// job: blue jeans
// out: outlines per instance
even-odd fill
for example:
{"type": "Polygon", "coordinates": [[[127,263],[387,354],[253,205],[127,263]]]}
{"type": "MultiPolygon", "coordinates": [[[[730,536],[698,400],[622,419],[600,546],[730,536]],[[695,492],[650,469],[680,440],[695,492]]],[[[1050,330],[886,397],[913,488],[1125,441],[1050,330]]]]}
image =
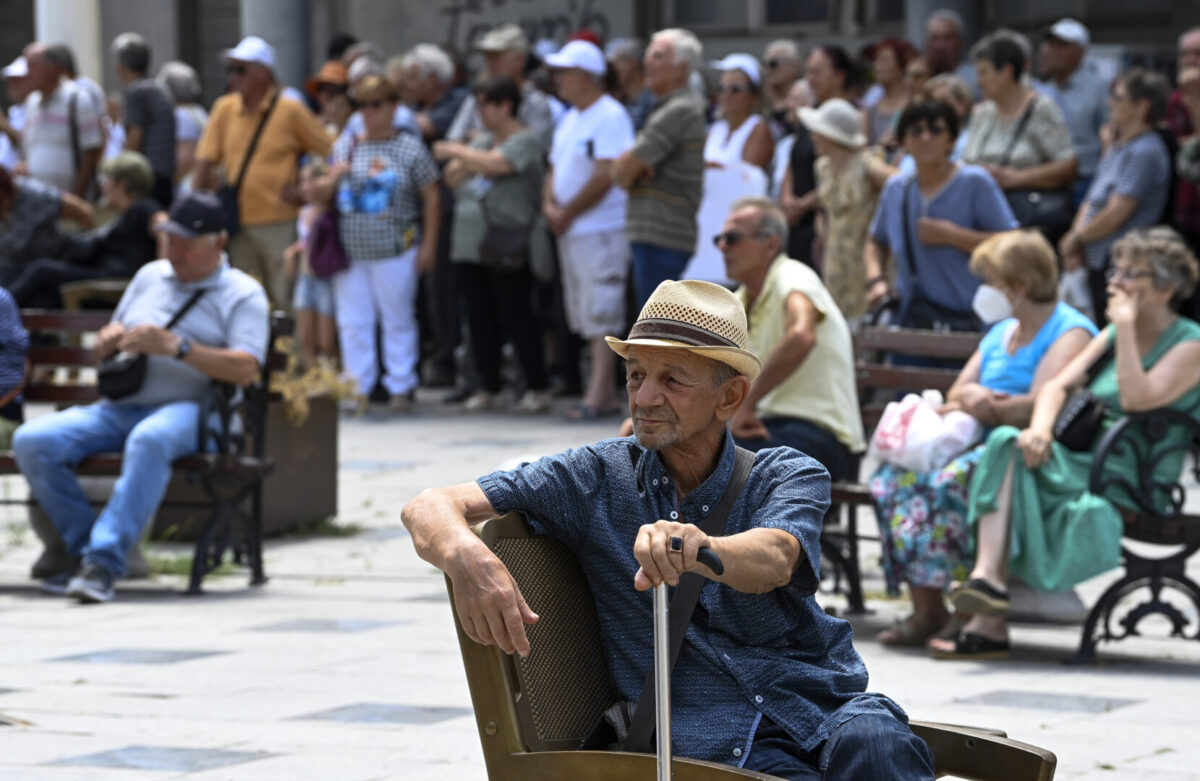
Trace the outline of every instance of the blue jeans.
{"type": "Polygon", "coordinates": [[[85,563],[97,564],[118,578],[125,573],[126,556],[164,498],[174,459],[197,452],[199,405],[196,401],[180,401],[157,406],[124,406],[101,401],[33,419],[20,427],[14,435],[13,448],[18,466],[27,479],[34,497],[58,530],[70,555],[81,556],[85,563]],[[123,450],[123,466],[106,507],[97,515],[81,489],[73,468],[91,454],[123,450]]]}
{"type": "Polygon", "coordinates": [[[637,308],[639,312],[658,285],[664,281],[680,279],[692,253],[638,242],[633,242],[631,246],[632,262],[632,274],[637,302],[637,308]]]}
{"type": "Polygon", "coordinates": [[[819,780],[830,781],[900,781],[934,779],[934,759],[928,746],[903,723],[893,716],[883,713],[858,715],[841,724],[816,751],[806,752],[780,727],[764,716],[754,737],[751,748],[742,767],[795,781],[819,780]]]}
{"type": "Polygon", "coordinates": [[[770,439],[736,439],[737,445],[756,452],[765,448],[789,446],[819,461],[828,471],[832,480],[857,480],[857,460],[845,445],[830,431],[809,421],[797,418],[763,418],[763,423],[770,434],[770,439]]]}

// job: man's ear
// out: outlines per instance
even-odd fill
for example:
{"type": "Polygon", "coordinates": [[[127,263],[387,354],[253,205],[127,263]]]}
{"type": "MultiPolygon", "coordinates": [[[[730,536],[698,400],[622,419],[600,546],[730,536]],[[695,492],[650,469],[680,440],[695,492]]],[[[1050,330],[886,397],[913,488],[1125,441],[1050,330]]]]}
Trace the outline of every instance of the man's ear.
{"type": "Polygon", "coordinates": [[[748,396],[750,385],[749,379],[744,375],[738,374],[726,381],[721,390],[715,414],[723,423],[729,421],[743,404],[748,396]]]}

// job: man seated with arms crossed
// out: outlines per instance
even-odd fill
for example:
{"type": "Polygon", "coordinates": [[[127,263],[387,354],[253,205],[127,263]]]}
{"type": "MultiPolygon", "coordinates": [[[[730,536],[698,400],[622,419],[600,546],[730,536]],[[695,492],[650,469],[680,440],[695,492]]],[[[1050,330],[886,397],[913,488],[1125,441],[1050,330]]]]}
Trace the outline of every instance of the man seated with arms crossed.
{"type": "Polygon", "coordinates": [[[852,339],[848,325],[833,298],[812,268],[785,255],[788,237],[787,219],[779,206],[766,198],[743,198],[734,203],[722,231],[714,240],[724,256],[727,276],[741,284],[737,292],[749,320],[749,349],[763,361],[763,373],[752,382],[747,400],[729,424],[738,445],[756,451],[766,447],[790,446],[822,462],[833,480],[857,479],[858,457],[866,448],[857,393],[852,339]]]}
{"type": "Polygon", "coordinates": [[[609,337],[610,346],[627,361],[627,385],[635,437],[607,440],[482,477],[476,482],[425,490],[403,508],[403,518],[420,556],[449,574],[462,627],[473,640],[525,655],[531,650],[523,625],[538,621],[503,564],[467,526],[514,509],[525,514],[537,532],[552,535],[575,551],[596,599],[605,653],[620,698],[636,700],[653,660],[651,587],[661,581],[676,586],[682,573],[714,574],[696,561],[699,548],[710,547],[723,559],[724,573],[700,591],[696,621],[689,627],[672,675],[673,752],[682,756],[725,763],[791,779],[933,779],[933,760],[927,746],[908,729],[903,711],[883,695],[866,693],[867,671],[852,645],[850,624],[825,614],[814,598],[818,584],[819,534],[830,496],[829,474],[818,462],[790,448],[770,448],[756,453],[749,477],[729,513],[722,536],[708,536],[697,526],[717,505],[733,475],[736,449],[726,425],[745,401],[762,365],[748,349],[745,311],[735,296],[719,286],[699,281],[665,282],[655,290],[625,341],[609,337]]]}
{"type": "Polygon", "coordinates": [[[166,221],[158,229],[167,234],[167,258],[148,263],[137,272],[115,310],[112,321],[97,333],[96,353],[101,359],[119,352],[147,354],[148,363],[141,389],[116,401],[105,400],[39,417],[19,427],[12,442],[18,466],[29,482],[33,496],[55,526],[68,552],[82,567],[62,570],[43,581],[43,591],[69,595],[87,603],[106,602],[114,597],[113,581],[124,574],[127,554],[163,500],[174,460],[197,451],[201,401],[212,380],[247,386],[259,376],[269,340],[267,296],[259,282],[228,265],[222,206],[214,194],[195,192],[176,200],[166,221]],[[73,468],[91,454],[123,450],[122,472],[103,511],[98,516],[79,486],[73,468]],[[163,327],[179,312],[184,314],[169,331],[163,327]]]}

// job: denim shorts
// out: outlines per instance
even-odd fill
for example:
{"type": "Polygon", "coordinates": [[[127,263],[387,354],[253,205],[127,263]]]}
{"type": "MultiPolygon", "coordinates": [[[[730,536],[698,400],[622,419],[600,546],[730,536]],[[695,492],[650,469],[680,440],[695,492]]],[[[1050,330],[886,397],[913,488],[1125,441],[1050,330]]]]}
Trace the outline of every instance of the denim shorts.
{"type": "Polygon", "coordinates": [[[297,279],[292,302],[294,310],[313,310],[319,315],[331,317],[335,317],[335,305],[332,284],[329,279],[320,279],[309,274],[300,274],[297,279]]]}

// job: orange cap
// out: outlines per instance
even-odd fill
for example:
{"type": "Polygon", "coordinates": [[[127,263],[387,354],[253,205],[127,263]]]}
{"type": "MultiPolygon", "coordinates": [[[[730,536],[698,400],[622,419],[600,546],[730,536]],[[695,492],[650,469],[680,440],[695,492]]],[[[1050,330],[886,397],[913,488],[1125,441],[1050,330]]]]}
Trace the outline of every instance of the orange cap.
{"type": "Polygon", "coordinates": [[[317,74],[306,80],[306,90],[310,96],[316,97],[320,85],[329,84],[344,86],[348,85],[348,76],[346,67],[340,62],[335,60],[330,60],[323,64],[317,74]]]}

